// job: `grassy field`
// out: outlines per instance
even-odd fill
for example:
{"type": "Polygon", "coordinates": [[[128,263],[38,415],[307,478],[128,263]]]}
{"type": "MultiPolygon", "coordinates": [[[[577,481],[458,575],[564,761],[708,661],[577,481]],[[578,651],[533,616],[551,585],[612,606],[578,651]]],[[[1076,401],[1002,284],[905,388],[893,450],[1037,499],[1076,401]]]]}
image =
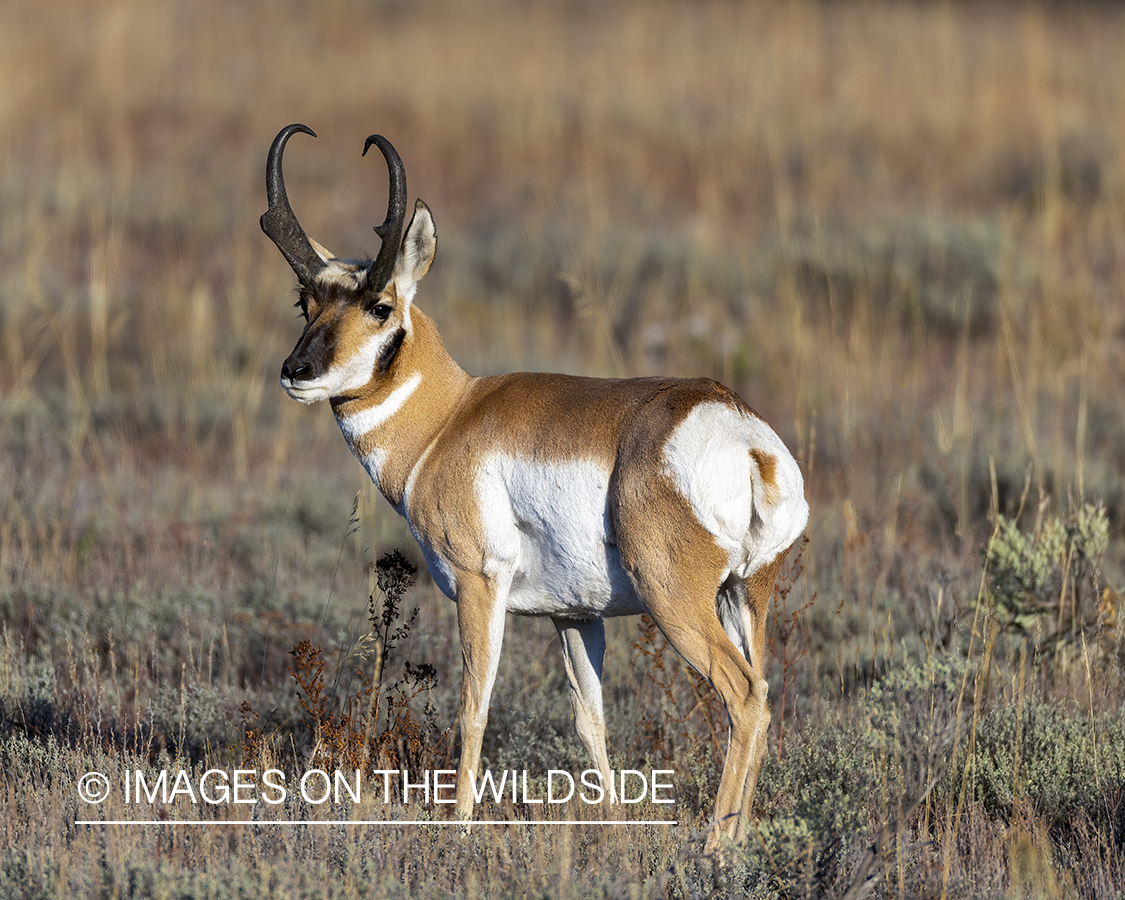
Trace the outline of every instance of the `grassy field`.
{"type": "MultiPolygon", "coordinates": [[[[1125,897],[1125,449],[1125,12],[1114,5],[793,3],[248,2],[14,0],[0,10],[0,897],[705,897],[1125,897]],[[88,770],[153,783],[160,769],[198,781],[206,769],[449,768],[460,673],[454,610],[424,575],[402,596],[379,589],[374,562],[395,547],[421,566],[417,546],[350,456],[327,409],[293,404],[276,383],[280,364],[298,336],[291,270],[259,229],[266,149],[279,127],[303,121],[321,136],[293,140],[286,161],[290,198],[308,233],[342,256],[375,252],[387,181],[381,161],[359,156],[369,132],[387,134],[405,158],[411,192],[434,210],[441,246],[416,302],[438,322],[451,353],[472,373],[527,369],[596,374],[712,375],[736,389],[776,428],[803,466],[812,513],[806,547],[784,572],[770,630],[773,725],[753,830],[721,868],[699,855],[720,769],[725,725],[715,699],[641,619],[611,622],[605,674],[611,762],[620,769],[674,769],[674,806],[639,803],[626,817],[678,824],[450,828],[434,804],[255,804],[83,802],[78,781],[88,770]],[[434,825],[173,826],[170,820],[384,818],[435,817],[434,825]],[[132,820],[119,826],[75,825],[86,818],[132,820]]],[[[490,770],[573,771],[585,768],[550,622],[510,620],[484,753],[490,770]]],[[[497,817],[531,818],[532,807],[504,802],[497,817]]],[[[570,803],[544,814],[557,820],[591,813],[570,803]]]]}

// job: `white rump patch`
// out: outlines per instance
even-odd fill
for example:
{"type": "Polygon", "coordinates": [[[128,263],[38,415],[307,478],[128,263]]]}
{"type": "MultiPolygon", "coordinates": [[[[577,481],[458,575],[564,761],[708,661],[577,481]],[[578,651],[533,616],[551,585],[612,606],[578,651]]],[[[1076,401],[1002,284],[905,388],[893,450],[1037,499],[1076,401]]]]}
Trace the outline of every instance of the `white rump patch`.
{"type": "Polygon", "coordinates": [[[706,403],[695,408],[676,429],[664,448],[665,473],[692,507],[700,524],[715,538],[719,547],[728,554],[730,570],[743,578],[773,559],[799,537],[807,522],[808,511],[800,468],[775,432],[761,420],[721,403],[706,403]],[[749,451],[755,450],[774,458],[774,487],[769,489],[749,451]]]}

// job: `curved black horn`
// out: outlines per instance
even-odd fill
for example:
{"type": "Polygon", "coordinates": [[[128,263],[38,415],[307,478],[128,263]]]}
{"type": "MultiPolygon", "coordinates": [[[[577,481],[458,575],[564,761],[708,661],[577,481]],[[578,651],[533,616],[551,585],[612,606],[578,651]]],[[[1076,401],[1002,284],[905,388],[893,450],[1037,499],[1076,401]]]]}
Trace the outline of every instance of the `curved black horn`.
{"type": "Polygon", "coordinates": [[[327,264],[314,249],[292,210],[287,197],[282,170],[282,158],[285,145],[291,135],[300,131],[316,138],[315,132],[303,124],[292,124],[282,129],[275,138],[269,151],[266,167],[266,181],[268,209],[260,218],[261,229],[276,244],[303,284],[307,283],[327,264]]]}
{"type": "Polygon", "coordinates": [[[400,245],[407,204],[407,190],[405,168],[396,150],[383,135],[373,134],[366,139],[363,153],[364,157],[372,144],[377,145],[385,158],[389,171],[388,211],[384,222],[373,229],[381,237],[381,246],[377,257],[367,276],[367,288],[381,292],[391,280],[400,245]]]}

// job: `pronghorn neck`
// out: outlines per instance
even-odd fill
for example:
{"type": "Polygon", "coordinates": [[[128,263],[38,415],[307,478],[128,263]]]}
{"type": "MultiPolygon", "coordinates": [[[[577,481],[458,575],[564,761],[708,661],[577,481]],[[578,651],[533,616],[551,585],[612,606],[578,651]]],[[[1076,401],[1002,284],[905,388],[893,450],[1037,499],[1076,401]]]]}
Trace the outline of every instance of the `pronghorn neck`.
{"type": "Polygon", "coordinates": [[[390,502],[400,510],[407,481],[413,468],[459,405],[470,378],[448,354],[433,321],[415,307],[410,310],[411,325],[387,374],[374,373],[368,385],[349,395],[332,399],[331,404],[341,430],[352,451],[390,502]]]}

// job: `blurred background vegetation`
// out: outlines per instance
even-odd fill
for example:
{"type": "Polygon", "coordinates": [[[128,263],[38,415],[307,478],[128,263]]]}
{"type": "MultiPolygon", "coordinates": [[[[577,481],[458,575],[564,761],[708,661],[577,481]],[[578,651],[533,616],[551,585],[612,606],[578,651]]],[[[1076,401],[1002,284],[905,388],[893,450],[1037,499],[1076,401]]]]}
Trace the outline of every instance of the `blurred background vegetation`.
{"type": "MultiPolygon", "coordinates": [[[[1122,587],[1125,502],[1125,303],[1125,11],[1112,4],[524,2],[181,2],[13,0],[0,11],[0,734],[0,877],[13,895],[141,895],[179,884],[187,894],[492,895],[824,895],[1121,896],[1125,889],[1122,587]],[[308,638],[338,674],[362,663],[374,558],[397,546],[420,562],[408,534],[351,458],[328,411],[291,403],[277,385],[279,365],[297,338],[292,273],[260,230],[265,152],[279,127],[303,121],[321,136],[294,140],[286,159],[290,199],[309,234],[342,256],[373,254],[386,191],[382,163],[359,157],[367,133],[385,133],[404,156],[411,190],[435,211],[440,252],[416,302],[436,319],[451,353],[473,374],[526,368],[609,375],[710,375],[734,387],[777,429],[803,466],[812,513],[800,577],[791,571],[771,632],[774,730],[755,832],[735,865],[717,872],[693,859],[689,835],[705,825],[721,759],[708,727],[726,727],[669,652],[674,681],[647,677],[661,638],[630,621],[613,623],[606,679],[614,761],[631,766],[672,754],[680,783],[679,828],[651,837],[566,828],[461,839],[447,832],[266,834],[75,828],[74,779],[87,769],[245,759],[249,750],[307,764],[313,742],[302,723],[288,651],[308,638]]],[[[582,767],[550,623],[511,621],[485,752],[491,766],[582,767]]],[[[460,670],[452,608],[423,576],[407,604],[421,607],[402,657],[435,666],[437,723],[452,725],[460,670]]]]}

